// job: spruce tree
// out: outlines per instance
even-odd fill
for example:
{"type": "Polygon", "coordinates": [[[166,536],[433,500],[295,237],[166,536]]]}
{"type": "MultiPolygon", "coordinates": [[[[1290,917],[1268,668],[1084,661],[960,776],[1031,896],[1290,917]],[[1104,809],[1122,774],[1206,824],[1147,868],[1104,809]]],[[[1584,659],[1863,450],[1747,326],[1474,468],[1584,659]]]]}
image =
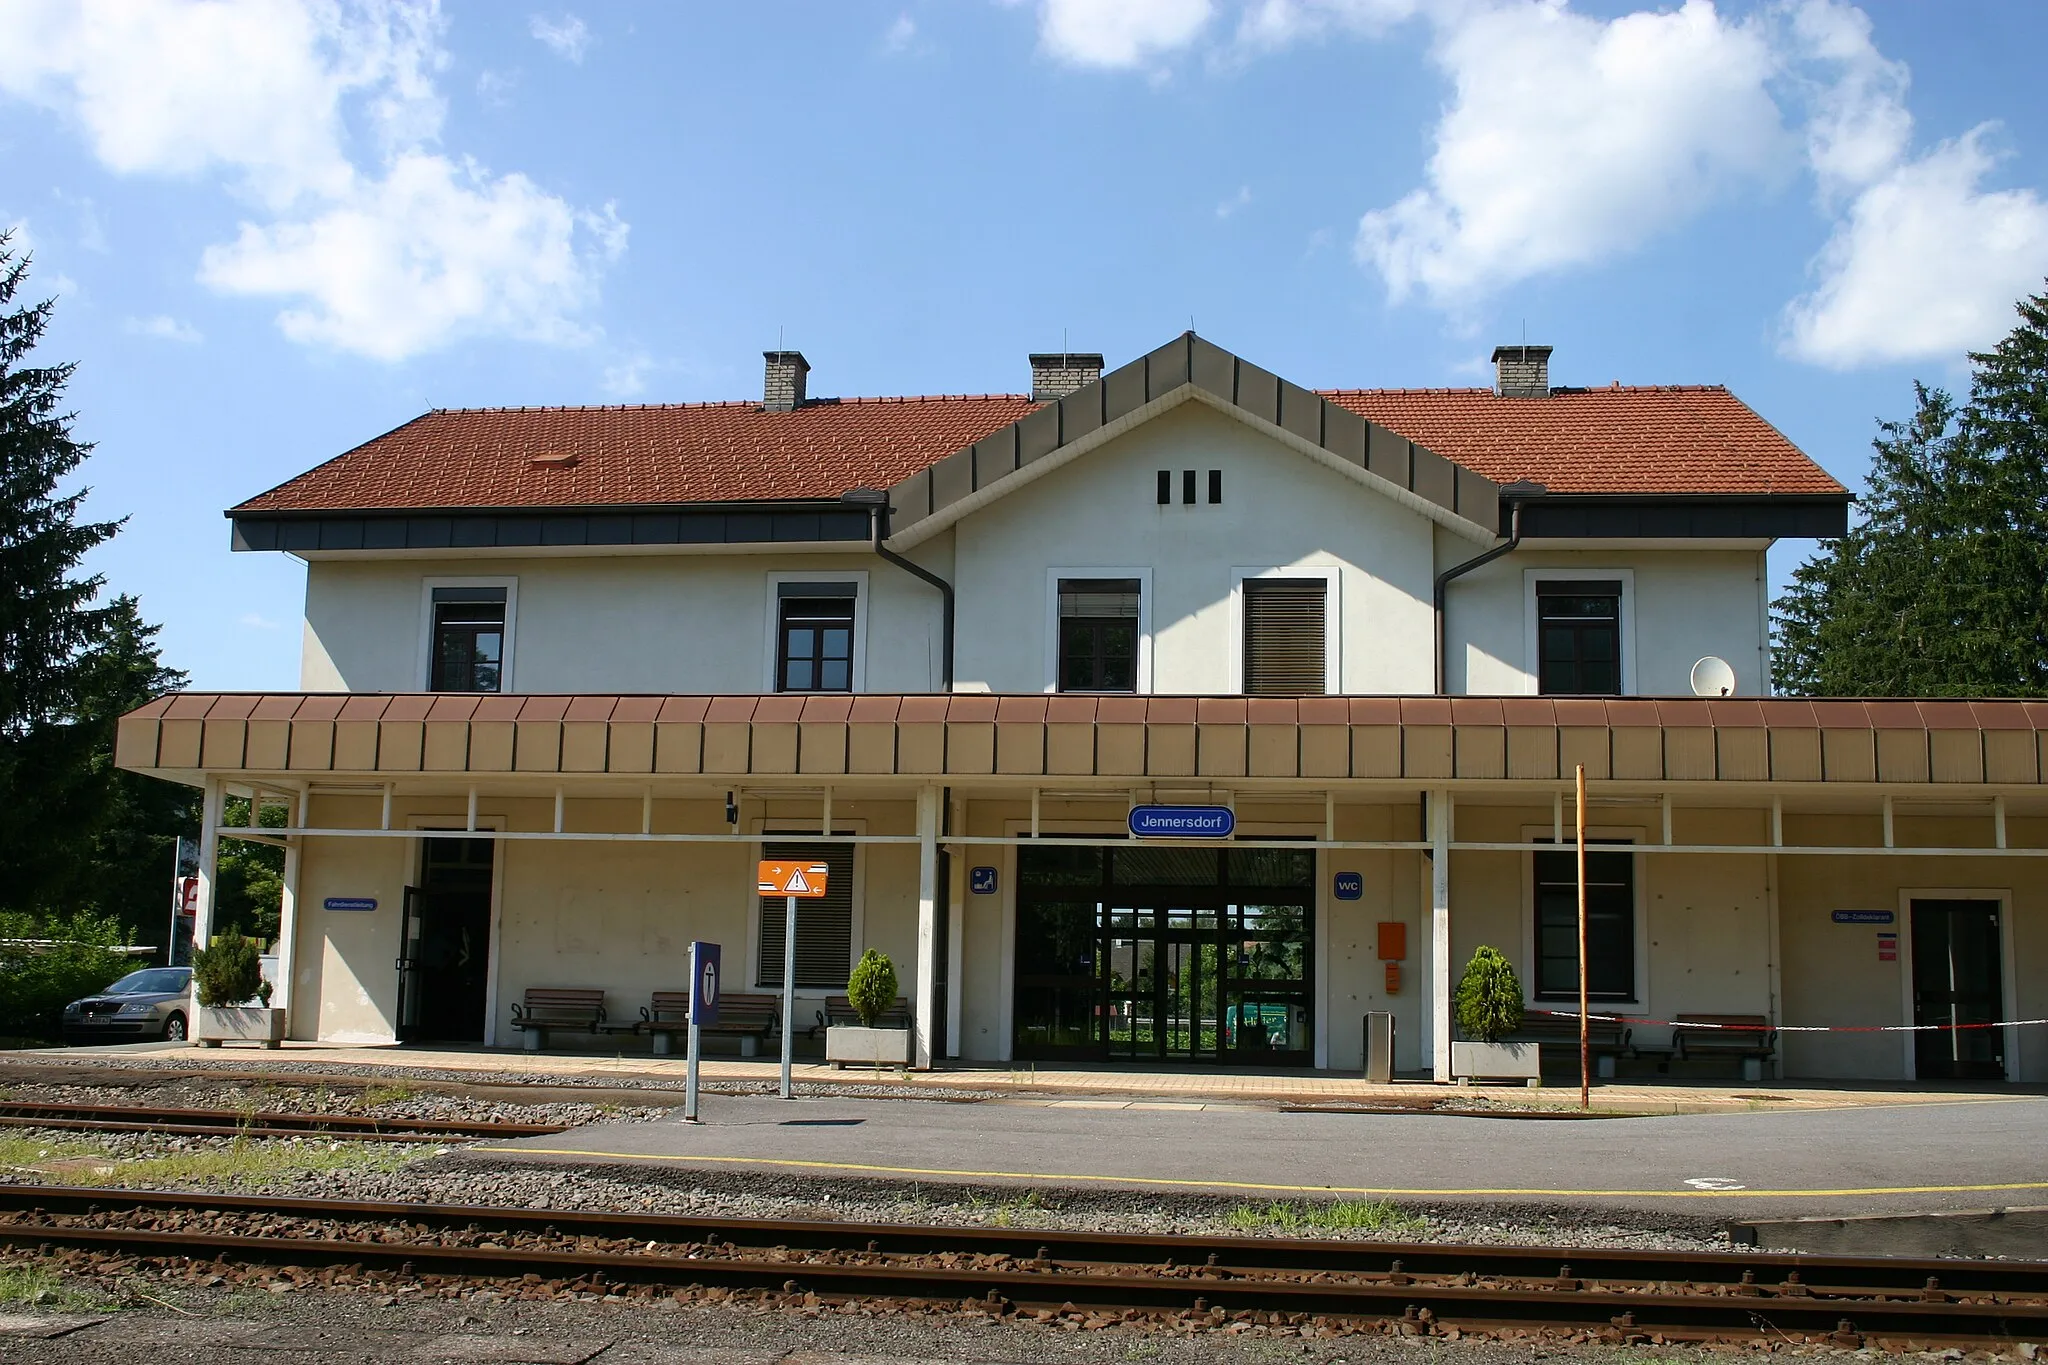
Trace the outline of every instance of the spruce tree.
{"type": "Polygon", "coordinates": [[[1789,591],[1775,603],[1774,682],[1781,693],[1835,696],[2048,696],[2048,292],[2019,302],[2020,324],[1991,352],[1973,353],[1970,401],[1962,406],[1943,390],[1916,385],[1916,410],[1910,421],[1882,423],[1858,523],[1795,571],[1789,591]]]}
{"type": "Polygon", "coordinates": [[[130,597],[101,603],[102,577],[80,572],[85,554],[118,532],[120,521],[84,522],[78,514],[89,489],[62,491],[91,449],[71,436],[72,415],[63,409],[64,390],[74,366],[31,364],[31,355],[48,326],[55,300],[21,302],[31,262],[0,233],[0,908],[66,916],[88,909],[113,911],[126,923],[150,926],[168,904],[172,835],[190,819],[190,799],[153,790],[162,785],[115,771],[112,764],[114,724],[120,714],[184,678],[162,667],[152,636],[130,597]],[[152,881],[143,905],[134,901],[152,881]]]}

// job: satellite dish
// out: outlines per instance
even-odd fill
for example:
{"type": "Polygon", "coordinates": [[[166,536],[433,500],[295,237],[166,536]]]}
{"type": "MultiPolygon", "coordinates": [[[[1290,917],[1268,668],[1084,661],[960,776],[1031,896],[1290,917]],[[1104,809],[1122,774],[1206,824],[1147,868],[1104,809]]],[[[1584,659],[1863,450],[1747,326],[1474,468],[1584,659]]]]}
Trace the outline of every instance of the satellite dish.
{"type": "Polygon", "coordinates": [[[1716,656],[1706,656],[1695,663],[1690,674],[1690,684],[1695,695],[1703,697],[1725,697],[1734,694],[1736,680],[1733,668],[1724,660],[1716,656]]]}

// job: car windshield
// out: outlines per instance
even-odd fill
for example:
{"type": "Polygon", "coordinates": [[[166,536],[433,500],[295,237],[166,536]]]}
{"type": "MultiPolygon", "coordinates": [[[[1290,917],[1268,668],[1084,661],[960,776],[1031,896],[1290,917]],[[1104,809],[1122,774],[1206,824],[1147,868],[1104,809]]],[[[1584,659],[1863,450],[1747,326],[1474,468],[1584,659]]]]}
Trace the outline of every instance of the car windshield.
{"type": "Polygon", "coordinates": [[[110,995],[168,993],[176,993],[185,989],[189,974],[186,970],[177,968],[157,968],[133,972],[115,982],[107,988],[105,993],[110,995]]]}

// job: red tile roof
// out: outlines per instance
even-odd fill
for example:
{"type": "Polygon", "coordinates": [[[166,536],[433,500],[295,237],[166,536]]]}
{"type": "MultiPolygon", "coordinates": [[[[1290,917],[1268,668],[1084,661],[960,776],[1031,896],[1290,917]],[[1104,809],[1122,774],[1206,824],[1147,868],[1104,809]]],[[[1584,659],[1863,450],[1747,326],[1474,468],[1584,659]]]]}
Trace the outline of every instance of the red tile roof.
{"type": "Polygon", "coordinates": [[[1499,483],[1531,478],[1560,493],[1756,494],[1761,493],[1839,494],[1844,488],[1747,405],[1722,386],[1617,387],[1559,391],[1544,399],[1499,397],[1489,389],[1323,391],[1322,396],[1499,483]]]}
{"type": "MultiPolygon", "coordinates": [[[[546,507],[831,498],[857,486],[885,488],[1027,415],[1035,405],[1018,394],[826,400],[788,412],[769,412],[750,402],[650,406],[434,410],[238,506],[235,511],[546,507]]],[[[1557,492],[1706,494],[1841,493],[1843,488],[1745,404],[1719,386],[1569,390],[1545,399],[1508,399],[1483,389],[1324,391],[1323,396],[1499,483],[1535,478],[1557,492]]]]}

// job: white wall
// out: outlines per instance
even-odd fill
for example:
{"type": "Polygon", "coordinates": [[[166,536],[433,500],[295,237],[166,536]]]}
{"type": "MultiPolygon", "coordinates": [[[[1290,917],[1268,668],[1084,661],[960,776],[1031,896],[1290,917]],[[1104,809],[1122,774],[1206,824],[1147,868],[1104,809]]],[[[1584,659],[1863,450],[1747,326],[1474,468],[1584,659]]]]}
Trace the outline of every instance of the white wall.
{"type": "MultiPolygon", "coordinates": [[[[505,690],[520,692],[757,693],[768,689],[773,645],[769,625],[770,575],[798,573],[830,580],[859,572],[867,575],[866,691],[927,692],[937,687],[940,613],[937,591],[897,567],[865,553],[696,555],[636,553],[597,557],[315,561],[309,564],[302,683],[306,690],[419,691],[428,683],[421,651],[426,579],[455,577],[513,577],[517,585],[511,673],[505,690]]],[[[921,548],[915,558],[943,575],[949,571],[949,538],[921,548]]]]}
{"type": "Polygon", "coordinates": [[[1342,616],[1340,688],[1351,693],[1426,692],[1431,688],[1431,521],[1341,474],[1329,470],[1205,406],[1187,403],[969,515],[954,528],[960,610],[957,677],[999,691],[1041,691],[1046,687],[1047,569],[1150,568],[1154,693],[1229,694],[1233,641],[1229,608],[1233,568],[1328,566],[1338,569],[1342,616]],[[1180,503],[1181,470],[1197,470],[1199,503],[1180,503]],[[1158,505],[1155,480],[1160,469],[1173,471],[1174,503],[1158,505]],[[1223,504],[1207,504],[1208,470],[1223,471],[1223,504]]]}
{"type": "MultiPolygon", "coordinates": [[[[1755,696],[1768,693],[1766,638],[1760,608],[1765,556],[1758,550],[1603,548],[1560,550],[1527,541],[1523,548],[1450,583],[1447,600],[1448,687],[1454,694],[1517,695],[1536,692],[1536,662],[1529,647],[1530,570],[1569,570],[1600,578],[1605,570],[1625,570],[1633,600],[1624,605],[1624,651],[1634,651],[1633,695],[1690,696],[1689,672],[1697,660],[1711,653],[1728,661],[1736,673],[1738,695],[1755,696]]],[[[1440,565],[1449,566],[1476,553],[1470,545],[1439,532],[1440,565]]]]}

